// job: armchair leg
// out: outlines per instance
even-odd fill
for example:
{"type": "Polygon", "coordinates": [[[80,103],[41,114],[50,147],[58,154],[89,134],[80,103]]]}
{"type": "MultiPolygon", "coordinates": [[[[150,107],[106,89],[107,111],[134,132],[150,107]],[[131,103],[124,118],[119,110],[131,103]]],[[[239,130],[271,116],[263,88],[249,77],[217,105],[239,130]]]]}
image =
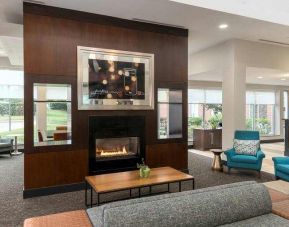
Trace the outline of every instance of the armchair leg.
{"type": "Polygon", "coordinates": [[[261,176],[261,171],[258,171],[258,177],[260,180],[261,176]]]}
{"type": "Polygon", "coordinates": [[[275,176],[275,180],[279,180],[280,178],[281,177],[275,176]]]}
{"type": "Polygon", "coordinates": [[[231,172],[231,168],[229,166],[228,168],[228,174],[232,173],[231,172]]]}

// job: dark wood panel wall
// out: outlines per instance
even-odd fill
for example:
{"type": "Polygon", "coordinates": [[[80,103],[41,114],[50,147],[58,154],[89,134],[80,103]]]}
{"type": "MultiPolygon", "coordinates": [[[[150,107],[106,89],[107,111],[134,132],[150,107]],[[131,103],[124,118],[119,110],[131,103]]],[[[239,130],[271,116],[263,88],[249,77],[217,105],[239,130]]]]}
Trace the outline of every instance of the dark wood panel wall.
{"type": "Polygon", "coordinates": [[[88,116],[93,115],[142,115],[146,117],[146,162],[153,167],[169,165],[179,169],[187,169],[187,100],[188,30],[125,20],[81,12],[39,5],[24,3],[24,60],[25,82],[25,149],[24,168],[25,174],[24,189],[30,189],[82,182],[88,171],[88,116]],[[77,106],[77,45],[92,47],[151,53],[155,54],[155,93],[158,87],[177,87],[183,90],[183,139],[157,140],[157,103],[154,110],[144,111],[78,111],[77,106]],[[72,146],[33,147],[33,83],[67,83],[72,85],[72,146]]]}

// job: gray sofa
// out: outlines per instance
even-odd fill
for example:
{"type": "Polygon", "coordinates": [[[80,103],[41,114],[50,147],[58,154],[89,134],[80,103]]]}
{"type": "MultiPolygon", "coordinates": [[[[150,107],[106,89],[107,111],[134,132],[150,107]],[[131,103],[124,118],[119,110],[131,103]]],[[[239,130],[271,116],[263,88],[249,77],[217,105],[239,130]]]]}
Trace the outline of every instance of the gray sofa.
{"type": "Polygon", "coordinates": [[[9,154],[11,157],[11,153],[13,152],[13,141],[15,140],[11,139],[6,139],[0,138],[0,155],[3,154],[9,154]]]}
{"type": "Polygon", "coordinates": [[[175,226],[252,226],[289,226],[289,221],[272,213],[272,203],[267,189],[263,184],[259,184],[255,182],[242,182],[190,191],[160,195],[116,202],[88,209],[87,213],[94,227],[135,226],[139,227],[148,226],[164,226],[168,227],[175,226]]]}

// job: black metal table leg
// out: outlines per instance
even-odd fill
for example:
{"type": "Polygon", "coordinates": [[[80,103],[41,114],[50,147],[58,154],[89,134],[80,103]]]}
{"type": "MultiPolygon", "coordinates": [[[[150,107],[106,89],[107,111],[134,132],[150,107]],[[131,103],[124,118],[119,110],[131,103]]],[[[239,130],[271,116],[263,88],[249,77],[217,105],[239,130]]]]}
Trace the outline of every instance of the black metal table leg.
{"type": "Polygon", "coordinates": [[[182,191],[181,186],[181,181],[179,181],[179,192],[181,192],[182,191]]]}
{"type": "Polygon", "coordinates": [[[86,180],[85,182],[85,206],[87,207],[88,206],[87,201],[87,186],[88,184],[86,180]]]}
{"type": "Polygon", "coordinates": [[[100,203],[99,199],[100,201],[100,195],[101,194],[97,193],[97,205],[98,207],[100,203]]]}
{"type": "Polygon", "coordinates": [[[139,199],[141,196],[141,188],[139,186],[138,191],[139,199]]]}
{"type": "Polygon", "coordinates": [[[151,187],[151,186],[149,186],[149,193],[151,196],[151,190],[152,192],[151,187]]]}
{"type": "Polygon", "coordinates": [[[193,190],[195,189],[195,182],[193,178],[192,182],[193,190]]]}
{"type": "Polygon", "coordinates": [[[132,190],[130,188],[130,199],[132,195],[132,190]]]}
{"type": "Polygon", "coordinates": [[[167,190],[169,194],[170,192],[170,183],[167,184],[167,190]]]}
{"type": "Polygon", "coordinates": [[[91,203],[90,205],[92,208],[93,204],[93,189],[91,185],[91,203]]]}

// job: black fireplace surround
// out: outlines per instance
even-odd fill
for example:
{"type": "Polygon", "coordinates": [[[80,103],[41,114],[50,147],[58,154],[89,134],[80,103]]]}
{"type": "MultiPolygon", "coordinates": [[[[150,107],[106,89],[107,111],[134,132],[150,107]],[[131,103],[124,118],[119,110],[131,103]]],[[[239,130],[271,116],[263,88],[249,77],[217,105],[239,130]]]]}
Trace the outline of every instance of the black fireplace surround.
{"type": "Polygon", "coordinates": [[[137,163],[140,163],[142,158],[145,158],[145,117],[141,116],[89,116],[89,174],[91,175],[136,169],[137,163]],[[103,147],[107,148],[107,155],[102,156],[105,149],[103,147]],[[130,145],[129,142],[123,142],[125,141],[133,141],[133,145],[130,145]],[[120,141],[119,147],[116,145],[118,140],[120,141]],[[120,152],[120,154],[115,155],[115,152],[120,152]],[[129,150],[133,150],[136,152],[129,152],[129,150]],[[111,147],[113,146],[118,147],[118,149],[111,147]],[[123,150],[128,153],[123,154],[123,150]],[[106,140],[108,144],[104,144],[106,140]],[[133,149],[130,147],[133,146],[133,149]]]}

